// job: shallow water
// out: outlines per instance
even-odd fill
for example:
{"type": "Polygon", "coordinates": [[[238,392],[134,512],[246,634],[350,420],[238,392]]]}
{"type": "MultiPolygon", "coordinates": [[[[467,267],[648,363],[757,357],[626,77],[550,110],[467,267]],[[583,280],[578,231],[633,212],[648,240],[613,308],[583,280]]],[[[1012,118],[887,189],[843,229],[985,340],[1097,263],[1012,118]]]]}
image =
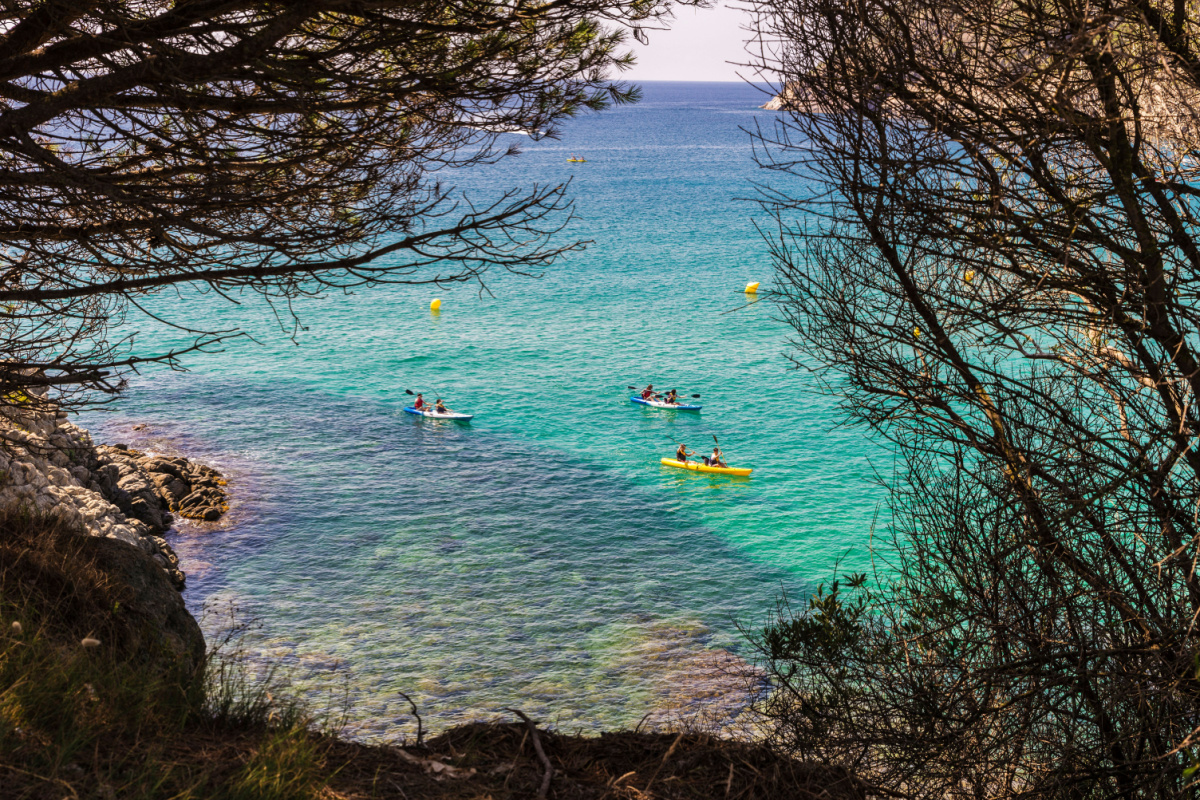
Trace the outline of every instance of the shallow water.
{"type": "MultiPolygon", "coordinates": [[[[880,491],[873,483],[870,459],[885,469],[888,455],[856,429],[844,429],[833,399],[817,393],[811,375],[789,364],[788,330],[767,300],[744,306],[746,282],[773,280],[767,250],[752,226],[749,181],[758,179],[744,126],[771,119],[756,88],[727,84],[648,84],[643,103],[573,120],[560,141],[524,142],[521,157],[461,174],[461,185],[493,196],[507,187],[572,178],[580,218],[572,232],[594,243],[534,279],[490,275],[489,290],[389,287],[300,304],[307,330],[294,345],[259,304],[224,306],[202,297],[158,298],[161,312],[216,328],[239,323],[258,338],[231,342],[223,352],[190,357],[191,373],[149,372],[109,412],[83,416],[99,438],[186,449],[231,473],[234,511],[217,529],[186,528],[178,535],[191,608],[229,601],[261,623],[252,645],[296,668],[300,684],[320,700],[327,687],[349,692],[351,728],[365,738],[392,738],[412,731],[405,691],[435,728],[514,706],[573,730],[633,725],[647,713],[665,708],[735,707],[724,649],[745,653],[736,623],[759,623],[781,590],[801,594],[839,569],[862,568],[880,491]],[[751,479],[713,477],[660,467],[679,439],[700,452],[716,435],[732,465],[754,467],[751,479]],[[629,404],[626,385],[648,383],[702,394],[700,413],[660,411],[629,404]],[[406,388],[446,396],[449,406],[478,414],[470,424],[422,420],[402,413],[406,388]],[[428,311],[433,296],[444,300],[440,316],[428,311]],[[565,162],[574,152],[588,157],[586,165],[565,162]]],[[[145,342],[164,346],[178,339],[139,323],[145,342]]]]}

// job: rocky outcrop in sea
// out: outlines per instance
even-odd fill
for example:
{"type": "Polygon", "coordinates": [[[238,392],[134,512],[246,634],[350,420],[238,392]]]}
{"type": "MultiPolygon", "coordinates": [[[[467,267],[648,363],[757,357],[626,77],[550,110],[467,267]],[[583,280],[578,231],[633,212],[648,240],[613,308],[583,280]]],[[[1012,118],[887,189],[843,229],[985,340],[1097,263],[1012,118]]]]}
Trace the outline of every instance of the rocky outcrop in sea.
{"type": "Polygon", "coordinates": [[[782,110],[810,114],[825,112],[800,83],[788,81],[783,87],[771,100],[760,106],[761,109],[773,111],[782,110]]]}
{"type": "Polygon", "coordinates": [[[164,570],[177,591],[184,589],[186,577],[179,567],[179,560],[164,537],[175,521],[175,515],[196,520],[215,521],[228,509],[224,479],[216,470],[184,459],[140,453],[123,445],[94,445],[89,433],[67,421],[65,414],[8,409],[0,417],[0,507],[22,506],[59,517],[66,524],[95,537],[114,539],[139,548],[164,570]]]}

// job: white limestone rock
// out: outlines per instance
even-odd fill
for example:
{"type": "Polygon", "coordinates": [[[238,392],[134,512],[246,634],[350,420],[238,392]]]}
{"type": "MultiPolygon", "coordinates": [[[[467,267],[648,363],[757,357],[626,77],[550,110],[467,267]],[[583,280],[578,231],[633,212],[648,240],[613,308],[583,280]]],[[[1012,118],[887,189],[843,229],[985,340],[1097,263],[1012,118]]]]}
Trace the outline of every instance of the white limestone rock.
{"type": "Polygon", "coordinates": [[[177,590],[183,588],[184,576],[168,543],[159,536],[173,522],[165,500],[160,497],[153,481],[146,473],[124,463],[112,464],[93,443],[88,433],[57,415],[8,410],[0,418],[0,506],[19,505],[56,515],[92,536],[115,539],[137,547],[144,553],[158,556],[177,590]],[[127,499],[129,508],[123,511],[113,500],[127,499]],[[125,511],[141,512],[141,520],[125,511]]]}

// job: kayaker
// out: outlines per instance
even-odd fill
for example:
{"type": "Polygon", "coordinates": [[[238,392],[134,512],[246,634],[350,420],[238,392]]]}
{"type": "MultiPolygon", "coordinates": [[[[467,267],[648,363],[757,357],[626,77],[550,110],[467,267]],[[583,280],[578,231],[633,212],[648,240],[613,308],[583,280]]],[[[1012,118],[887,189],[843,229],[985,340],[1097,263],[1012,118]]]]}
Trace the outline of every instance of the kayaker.
{"type": "Polygon", "coordinates": [[[425,401],[423,399],[422,394],[418,393],[415,401],[413,405],[413,409],[420,411],[424,409],[426,405],[425,401]]]}
{"type": "Polygon", "coordinates": [[[718,447],[714,447],[711,457],[704,457],[704,463],[709,466],[727,468],[727,464],[724,462],[722,453],[718,447]]]}
{"type": "Polygon", "coordinates": [[[435,412],[439,414],[448,414],[449,410],[444,405],[442,399],[438,398],[435,405],[435,412]]]}
{"type": "Polygon", "coordinates": [[[686,449],[686,444],[680,443],[676,452],[676,460],[686,464],[688,460],[687,455],[695,455],[695,453],[686,449]]]}
{"type": "Polygon", "coordinates": [[[674,388],[667,393],[665,397],[665,402],[672,405],[678,404],[677,392],[674,388]]]}
{"type": "Polygon", "coordinates": [[[641,393],[641,398],[644,400],[651,400],[655,393],[652,384],[649,384],[641,393]]]}

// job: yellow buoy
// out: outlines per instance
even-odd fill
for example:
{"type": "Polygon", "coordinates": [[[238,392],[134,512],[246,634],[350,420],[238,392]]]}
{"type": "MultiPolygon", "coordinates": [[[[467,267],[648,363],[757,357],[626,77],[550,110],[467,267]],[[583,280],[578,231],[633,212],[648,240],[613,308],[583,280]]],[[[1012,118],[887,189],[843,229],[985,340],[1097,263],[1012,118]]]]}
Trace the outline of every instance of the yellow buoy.
{"type": "Polygon", "coordinates": [[[965,282],[970,283],[973,279],[976,273],[972,270],[966,270],[964,273],[963,278],[965,282]]]}
{"type": "Polygon", "coordinates": [[[915,338],[919,338],[921,334],[921,331],[919,327],[914,327],[913,330],[913,335],[915,338]]]}
{"type": "Polygon", "coordinates": [[[433,299],[430,304],[430,308],[432,312],[439,312],[441,307],[442,301],[439,299],[433,299]]]}
{"type": "Polygon", "coordinates": [[[744,291],[748,294],[756,294],[759,286],[759,282],[747,283],[744,291]]]}

